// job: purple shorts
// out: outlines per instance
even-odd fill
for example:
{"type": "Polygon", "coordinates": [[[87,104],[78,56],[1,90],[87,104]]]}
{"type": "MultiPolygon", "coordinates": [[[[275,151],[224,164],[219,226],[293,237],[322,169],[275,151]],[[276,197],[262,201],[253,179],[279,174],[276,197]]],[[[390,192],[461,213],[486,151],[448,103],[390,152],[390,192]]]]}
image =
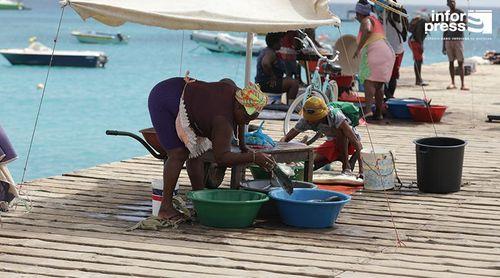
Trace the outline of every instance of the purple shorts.
{"type": "Polygon", "coordinates": [[[185,147],[184,143],[179,138],[175,127],[175,123],[179,110],[179,106],[181,97],[185,82],[184,82],[183,78],[178,77],[165,80],[159,83],[151,90],[148,101],[148,105],[151,121],[158,137],[161,145],[165,150],[169,150],[177,148],[185,147]]]}
{"type": "Polygon", "coordinates": [[[1,126],[0,127],[0,163],[5,163],[5,164],[12,161],[17,158],[17,155],[7,135],[1,126]]]}

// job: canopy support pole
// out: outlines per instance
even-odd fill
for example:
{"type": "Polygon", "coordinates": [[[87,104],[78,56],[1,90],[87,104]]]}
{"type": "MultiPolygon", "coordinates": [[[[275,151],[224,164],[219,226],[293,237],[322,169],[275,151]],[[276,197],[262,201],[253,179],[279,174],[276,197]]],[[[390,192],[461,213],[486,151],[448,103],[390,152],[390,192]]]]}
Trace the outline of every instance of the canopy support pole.
{"type": "Polygon", "coordinates": [[[387,13],[385,8],[383,11],[383,19],[384,31],[386,38],[387,36],[387,28],[386,24],[387,22],[387,13]]]}
{"type": "Polygon", "coordinates": [[[247,33],[246,48],[246,53],[245,72],[245,86],[249,84],[251,76],[251,69],[252,55],[253,37],[254,37],[253,33],[249,32],[247,33]]]}

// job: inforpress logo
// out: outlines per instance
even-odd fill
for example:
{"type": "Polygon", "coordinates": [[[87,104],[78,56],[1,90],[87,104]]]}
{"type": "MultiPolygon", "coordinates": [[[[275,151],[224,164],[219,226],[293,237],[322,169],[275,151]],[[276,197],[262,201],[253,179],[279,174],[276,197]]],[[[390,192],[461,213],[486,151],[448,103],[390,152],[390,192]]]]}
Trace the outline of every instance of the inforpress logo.
{"type": "Polygon", "coordinates": [[[489,34],[493,34],[493,15],[491,10],[468,10],[468,31],[475,33],[489,34]]]}
{"type": "Polygon", "coordinates": [[[450,11],[441,12],[437,12],[433,10],[430,16],[430,22],[425,24],[425,32],[428,33],[434,31],[443,31],[441,32],[450,31],[468,31],[472,33],[476,33],[490,35],[493,33],[493,14],[492,10],[470,10],[466,13],[458,14],[460,13],[450,13],[450,11]]]}

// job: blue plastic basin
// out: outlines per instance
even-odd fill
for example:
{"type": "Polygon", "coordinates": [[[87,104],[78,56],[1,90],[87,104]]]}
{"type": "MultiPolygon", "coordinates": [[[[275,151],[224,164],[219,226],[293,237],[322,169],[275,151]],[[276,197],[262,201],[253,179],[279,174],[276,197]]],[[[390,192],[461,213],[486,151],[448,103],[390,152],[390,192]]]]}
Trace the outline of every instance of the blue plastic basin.
{"type": "Polygon", "coordinates": [[[402,119],[412,119],[412,117],[407,106],[409,104],[414,104],[425,105],[425,101],[418,99],[401,99],[393,98],[386,101],[387,106],[389,111],[393,117],[393,118],[402,119]]]}
{"type": "Polygon", "coordinates": [[[276,201],[282,222],[288,225],[303,228],[327,228],[333,226],[343,206],[350,201],[351,197],[342,193],[325,190],[300,188],[298,189],[294,189],[293,195],[289,195],[282,189],[273,190],[268,194],[272,199],[276,201]],[[311,200],[323,200],[333,196],[338,196],[342,198],[342,201],[328,202],[311,202],[311,200]]]}

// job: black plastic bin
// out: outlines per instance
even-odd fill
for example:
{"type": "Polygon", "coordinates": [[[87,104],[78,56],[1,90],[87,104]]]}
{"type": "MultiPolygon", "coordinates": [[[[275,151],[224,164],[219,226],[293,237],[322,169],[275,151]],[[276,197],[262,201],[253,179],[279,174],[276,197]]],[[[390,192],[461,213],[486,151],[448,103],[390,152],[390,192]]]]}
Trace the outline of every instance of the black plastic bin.
{"type": "Polygon", "coordinates": [[[466,141],[460,139],[445,137],[431,137],[419,139],[414,141],[416,145],[417,179],[418,187],[420,191],[430,193],[448,193],[460,191],[465,146],[468,145],[466,141]]]}

